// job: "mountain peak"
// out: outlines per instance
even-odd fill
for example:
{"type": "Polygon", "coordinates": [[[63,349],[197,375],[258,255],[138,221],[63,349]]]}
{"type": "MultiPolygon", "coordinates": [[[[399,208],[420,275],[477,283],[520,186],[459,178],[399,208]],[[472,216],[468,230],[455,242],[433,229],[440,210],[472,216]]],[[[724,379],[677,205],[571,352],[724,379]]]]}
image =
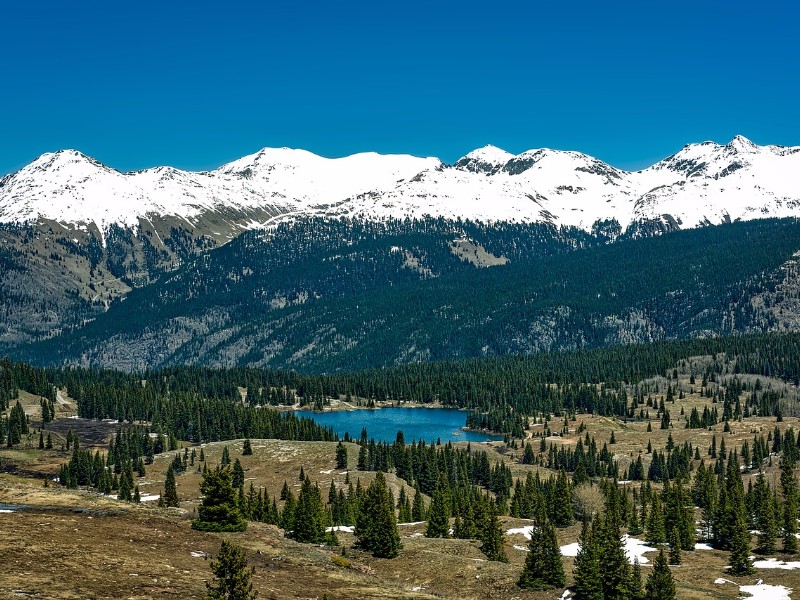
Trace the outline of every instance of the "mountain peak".
{"type": "Polygon", "coordinates": [[[758,146],[748,139],[741,135],[737,135],[725,146],[731,149],[742,152],[752,152],[756,150],[758,146]]]}
{"type": "Polygon", "coordinates": [[[458,160],[455,164],[455,168],[478,173],[491,174],[498,172],[510,160],[514,158],[514,155],[504,150],[492,145],[488,145],[474,150],[458,160]]]}

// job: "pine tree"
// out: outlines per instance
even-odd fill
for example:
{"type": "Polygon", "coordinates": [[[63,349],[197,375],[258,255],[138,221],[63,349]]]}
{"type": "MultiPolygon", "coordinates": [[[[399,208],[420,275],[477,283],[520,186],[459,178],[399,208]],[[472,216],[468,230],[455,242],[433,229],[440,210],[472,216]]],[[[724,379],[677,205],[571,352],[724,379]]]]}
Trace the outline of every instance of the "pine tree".
{"type": "Polygon", "coordinates": [[[676,600],[676,587],[663,550],[661,549],[655,562],[652,574],[647,579],[645,595],[645,600],[676,600]]]}
{"type": "Polygon", "coordinates": [[[427,511],[424,505],[424,500],[418,484],[415,488],[415,493],[412,506],[412,518],[414,522],[418,522],[426,520],[427,511]]]}
{"type": "Polygon", "coordinates": [[[669,552],[669,564],[674,565],[681,565],[681,547],[677,527],[672,527],[670,531],[669,540],[670,549],[669,552]]]}
{"type": "Polygon", "coordinates": [[[236,504],[236,491],[232,486],[230,469],[221,467],[209,470],[204,473],[200,488],[203,499],[198,510],[198,518],[192,522],[192,527],[199,530],[208,531],[242,531],[246,529],[247,523],[242,517],[236,504]]]}
{"type": "Polygon", "coordinates": [[[529,544],[524,567],[517,584],[522,588],[538,590],[551,589],[565,586],[566,580],[560,550],[558,546],[554,525],[541,510],[531,529],[531,538],[529,544]]]}
{"type": "Polygon", "coordinates": [[[607,508],[605,517],[599,530],[599,538],[598,542],[600,571],[605,598],[626,598],[630,585],[630,567],[621,537],[617,518],[613,511],[607,508]]]}
{"type": "Polygon", "coordinates": [[[729,573],[735,576],[741,576],[751,574],[753,570],[752,564],[749,558],[750,550],[750,535],[745,521],[739,517],[736,520],[731,543],[730,568],[729,573]]]}
{"type": "Polygon", "coordinates": [[[248,438],[246,438],[243,444],[242,456],[248,456],[253,454],[253,452],[251,444],[251,440],[248,438]]]}
{"type": "Polygon", "coordinates": [[[175,475],[172,466],[170,466],[167,471],[163,497],[165,506],[170,507],[179,507],[179,502],[177,492],[175,475]]]}
{"type": "Polygon", "coordinates": [[[603,590],[599,562],[599,550],[589,525],[589,519],[584,519],[574,568],[576,600],[603,600],[603,590]]]}
{"type": "Polygon", "coordinates": [[[431,538],[446,538],[450,537],[449,530],[449,512],[450,500],[446,481],[442,475],[439,480],[435,489],[428,513],[428,521],[425,536],[431,538]]]}
{"type": "Polygon", "coordinates": [[[226,444],[223,448],[221,459],[221,466],[226,467],[224,466],[230,465],[231,462],[229,449],[227,445],[226,444]]]}
{"type": "Polygon", "coordinates": [[[759,552],[766,554],[771,554],[776,551],[777,525],[772,497],[763,472],[759,472],[753,491],[753,495],[755,499],[755,518],[756,526],[759,531],[759,552]]]}
{"type": "Polygon", "coordinates": [[[361,508],[356,522],[355,533],[357,546],[371,552],[376,558],[393,558],[397,556],[402,546],[399,536],[394,510],[393,501],[385,480],[383,473],[379,471],[374,480],[367,489],[361,501],[361,508]]]}
{"type": "Polygon", "coordinates": [[[305,543],[321,543],[325,536],[325,514],[320,490],[316,484],[312,486],[310,479],[306,477],[303,482],[294,513],[294,526],[290,536],[295,540],[305,543]]]}
{"type": "Polygon", "coordinates": [[[216,560],[211,563],[211,568],[216,580],[212,583],[206,583],[209,599],[214,600],[252,600],[256,598],[257,592],[253,591],[250,579],[254,569],[248,569],[247,557],[242,549],[233,543],[223,540],[216,560]]]}
{"type": "Polygon", "coordinates": [[[640,563],[639,562],[638,557],[635,557],[632,568],[631,577],[631,583],[629,593],[629,600],[644,600],[644,593],[642,576],[640,563]]]}
{"type": "MultiPolygon", "coordinates": [[[[481,539],[482,543],[481,550],[490,560],[502,562],[509,562],[503,549],[503,531],[501,530],[496,503],[492,502],[490,506],[489,514],[489,518],[484,527],[482,532],[481,539]]],[[[457,534],[466,534],[462,523],[459,523],[459,530],[455,537],[461,537],[457,534]]]]}
{"type": "Polygon", "coordinates": [[[790,460],[784,459],[781,464],[781,483],[783,491],[784,500],[783,529],[783,551],[788,554],[795,554],[798,550],[798,543],[796,535],[797,531],[798,505],[798,490],[797,481],[793,471],[793,466],[790,460]]]}
{"type": "Polygon", "coordinates": [[[348,456],[346,448],[341,441],[337,444],[336,451],[336,468],[340,470],[348,468],[348,456]]]}

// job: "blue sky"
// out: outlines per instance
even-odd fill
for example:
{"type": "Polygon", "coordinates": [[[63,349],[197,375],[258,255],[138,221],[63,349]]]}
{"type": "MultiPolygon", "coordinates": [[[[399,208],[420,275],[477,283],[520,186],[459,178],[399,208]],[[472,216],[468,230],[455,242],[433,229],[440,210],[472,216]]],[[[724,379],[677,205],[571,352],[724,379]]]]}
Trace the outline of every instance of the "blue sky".
{"type": "Polygon", "coordinates": [[[776,1],[566,2],[311,2],[107,2],[42,1],[4,3],[0,80],[0,174],[16,170],[43,152],[75,147],[120,171],[165,164],[191,169],[212,168],[265,146],[301,147],[329,157],[363,151],[396,152],[439,157],[449,162],[488,142],[515,153],[538,147],[581,150],[622,168],[638,169],[678,150],[684,143],[711,140],[723,143],[739,133],[761,144],[800,145],[800,43],[800,11],[791,0],[776,1]]]}

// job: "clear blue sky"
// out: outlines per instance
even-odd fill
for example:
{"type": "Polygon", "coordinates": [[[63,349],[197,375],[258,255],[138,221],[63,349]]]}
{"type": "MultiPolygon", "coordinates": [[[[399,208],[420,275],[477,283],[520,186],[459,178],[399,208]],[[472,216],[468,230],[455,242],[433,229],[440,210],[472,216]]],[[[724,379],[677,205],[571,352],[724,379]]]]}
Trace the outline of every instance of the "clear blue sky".
{"type": "Polygon", "coordinates": [[[581,150],[622,168],[640,168],[678,150],[685,143],[711,139],[722,143],[740,133],[761,144],[800,145],[800,10],[793,0],[751,2],[706,0],[658,2],[534,1],[317,2],[52,1],[4,3],[0,41],[0,174],[16,170],[43,152],[74,147],[122,171],[167,164],[190,169],[212,168],[265,146],[301,147],[331,157],[362,151],[395,152],[437,156],[450,163],[472,149],[490,143],[516,153],[538,147],[581,150]]]}

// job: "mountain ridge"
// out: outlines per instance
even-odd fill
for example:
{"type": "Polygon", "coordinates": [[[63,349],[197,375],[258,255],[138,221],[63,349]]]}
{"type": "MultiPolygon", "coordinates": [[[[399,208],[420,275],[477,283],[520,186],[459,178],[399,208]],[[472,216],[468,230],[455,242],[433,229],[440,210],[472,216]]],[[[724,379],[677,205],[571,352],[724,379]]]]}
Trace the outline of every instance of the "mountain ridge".
{"type": "Polygon", "coordinates": [[[250,216],[233,219],[239,230],[261,228],[294,215],[377,219],[431,216],[489,221],[545,222],[589,229],[596,220],[615,219],[624,227],[637,220],[661,220],[685,227],[755,218],[797,216],[800,203],[800,147],[759,146],[739,135],[724,145],[708,142],[691,144],[645,169],[627,172],[581,152],[538,148],[515,155],[491,145],[471,151],[451,166],[434,157],[366,152],[338,158],[325,158],[302,149],[265,148],[209,171],[186,171],[166,166],[122,173],[78,151],[69,149],[42,155],[23,168],[0,179],[0,223],[28,223],[46,219],[80,228],[94,223],[101,233],[113,225],[137,228],[141,218],[176,217],[194,225],[209,211],[250,216]]]}

